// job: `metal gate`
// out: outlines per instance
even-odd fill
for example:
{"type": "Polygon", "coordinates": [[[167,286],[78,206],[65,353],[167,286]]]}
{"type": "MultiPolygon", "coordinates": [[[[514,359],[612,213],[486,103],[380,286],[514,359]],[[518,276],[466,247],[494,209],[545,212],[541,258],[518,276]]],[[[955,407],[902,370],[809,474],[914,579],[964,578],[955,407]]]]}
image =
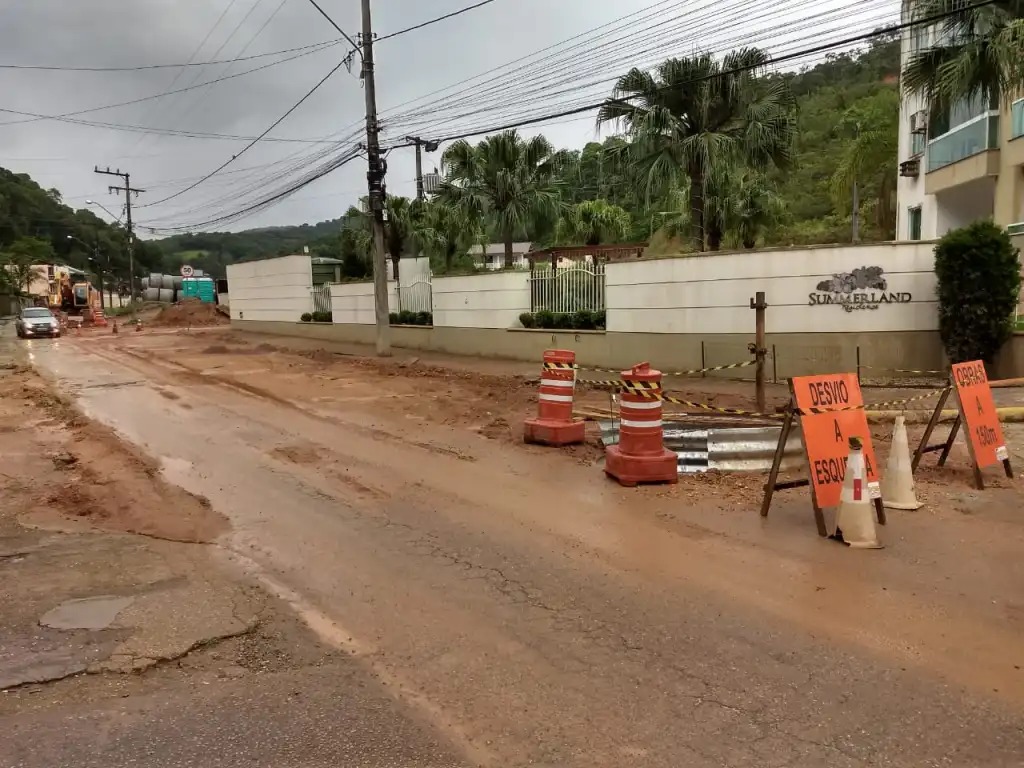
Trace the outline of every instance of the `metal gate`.
{"type": "Polygon", "coordinates": [[[432,313],[432,283],[428,280],[421,280],[399,288],[399,297],[400,311],[423,312],[432,313]]]}
{"type": "Polygon", "coordinates": [[[601,263],[593,265],[583,265],[553,270],[549,268],[534,269],[530,275],[531,297],[531,311],[536,312],[545,310],[555,313],[571,313],[585,310],[595,312],[605,310],[605,265],[601,263]]]}
{"type": "Polygon", "coordinates": [[[329,283],[313,287],[311,291],[312,309],[313,312],[323,312],[330,313],[332,310],[332,303],[329,283]]]}

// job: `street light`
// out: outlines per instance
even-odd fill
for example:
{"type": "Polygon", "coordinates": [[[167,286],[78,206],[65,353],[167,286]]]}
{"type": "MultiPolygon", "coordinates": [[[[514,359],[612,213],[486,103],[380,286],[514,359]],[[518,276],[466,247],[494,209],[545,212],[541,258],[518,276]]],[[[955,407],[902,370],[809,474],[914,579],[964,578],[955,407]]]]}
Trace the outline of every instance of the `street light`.
{"type": "Polygon", "coordinates": [[[100,203],[87,198],[86,202],[87,205],[93,205],[98,207],[106,212],[116,223],[120,223],[120,216],[116,216],[100,203]]]}

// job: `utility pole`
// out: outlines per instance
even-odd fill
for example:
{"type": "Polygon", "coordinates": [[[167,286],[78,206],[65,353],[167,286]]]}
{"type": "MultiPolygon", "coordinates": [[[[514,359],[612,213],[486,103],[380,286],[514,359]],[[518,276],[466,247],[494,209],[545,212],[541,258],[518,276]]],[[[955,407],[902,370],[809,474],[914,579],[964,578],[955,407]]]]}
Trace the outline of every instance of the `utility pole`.
{"type": "MultiPolygon", "coordinates": [[[[852,243],[858,243],[860,238],[860,234],[859,189],[855,169],[855,173],[852,185],[852,243]]],[[[855,142],[859,138],[860,130],[860,125],[858,122],[854,127],[855,142]]]]}
{"type": "Polygon", "coordinates": [[[373,242],[373,267],[376,331],[376,351],[378,356],[391,356],[388,290],[384,238],[384,204],[383,181],[385,173],[385,166],[380,155],[379,136],[379,127],[377,119],[373,51],[373,39],[370,0],[361,0],[362,18],[361,48],[362,54],[362,74],[365,92],[368,169],[367,177],[373,242]]]}
{"type": "Polygon", "coordinates": [[[765,334],[766,329],[765,320],[766,311],[768,307],[764,292],[758,291],[750,301],[750,308],[755,310],[755,342],[747,347],[754,356],[755,364],[755,393],[757,413],[766,413],[765,378],[765,365],[767,354],[765,334]]]}
{"type": "Polygon", "coordinates": [[[405,140],[414,144],[416,152],[416,185],[417,199],[421,201],[425,199],[425,194],[422,167],[422,151],[424,148],[428,152],[436,152],[440,145],[438,141],[425,140],[420,137],[406,136],[405,140]]]}
{"type": "Polygon", "coordinates": [[[118,170],[112,171],[108,166],[104,171],[95,166],[93,172],[103,175],[117,176],[123,179],[125,186],[109,186],[107,190],[111,193],[125,192],[126,207],[127,249],[129,260],[130,300],[131,314],[133,322],[137,321],[135,295],[136,297],[134,265],[134,235],[133,231],[131,202],[133,194],[138,195],[146,190],[132,188],[130,182],[130,173],[118,170]]]}

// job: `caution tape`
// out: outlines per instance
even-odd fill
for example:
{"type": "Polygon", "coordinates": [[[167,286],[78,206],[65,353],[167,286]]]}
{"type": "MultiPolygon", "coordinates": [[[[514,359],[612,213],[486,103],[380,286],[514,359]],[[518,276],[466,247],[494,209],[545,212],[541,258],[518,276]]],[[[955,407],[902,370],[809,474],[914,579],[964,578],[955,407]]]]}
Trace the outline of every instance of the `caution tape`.
{"type": "Polygon", "coordinates": [[[869,409],[885,409],[904,405],[929,399],[940,396],[945,393],[951,391],[952,387],[945,387],[921,395],[900,400],[874,403],[868,403],[865,407],[869,409]]]}
{"type": "Polygon", "coordinates": [[[860,365],[860,369],[866,369],[884,371],[894,373],[900,373],[916,375],[949,375],[949,371],[937,370],[894,369],[875,366],[864,365],[860,365]]]}
{"type": "MultiPolygon", "coordinates": [[[[756,365],[755,360],[683,371],[662,372],[662,376],[689,376],[748,367],[756,365]]],[[[572,370],[603,373],[612,373],[621,374],[624,369],[610,369],[581,366],[567,363],[543,362],[544,370],[572,370]]]]}

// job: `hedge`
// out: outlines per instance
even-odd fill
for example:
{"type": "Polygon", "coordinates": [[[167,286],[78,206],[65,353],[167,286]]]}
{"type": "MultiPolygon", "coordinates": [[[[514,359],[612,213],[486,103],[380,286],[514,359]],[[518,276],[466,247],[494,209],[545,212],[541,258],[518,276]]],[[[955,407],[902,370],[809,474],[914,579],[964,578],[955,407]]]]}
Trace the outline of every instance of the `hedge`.
{"type": "Polygon", "coordinates": [[[522,326],[529,329],[562,330],[604,330],[606,326],[606,315],[605,311],[592,312],[587,310],[583,310],[573,313],[554,313],[547,310],[542,310],[535,313],[524,312],[518,317],[522,326]]]}

